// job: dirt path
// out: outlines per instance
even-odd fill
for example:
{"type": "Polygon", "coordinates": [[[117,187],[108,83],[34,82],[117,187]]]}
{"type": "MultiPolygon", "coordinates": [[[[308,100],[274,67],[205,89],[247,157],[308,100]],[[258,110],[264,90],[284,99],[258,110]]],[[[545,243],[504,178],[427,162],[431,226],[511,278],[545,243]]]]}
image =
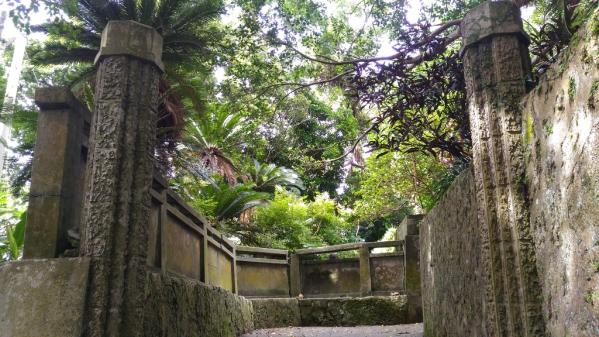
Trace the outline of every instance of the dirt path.
{"type": "Polygon", "coordinates": [[[379,326],[343,327],[311,327],[274,329],[258,330],[250,334],[243,335],[242,337],[399,337],[422,337],[422,324],[409,324],[411,325],[379,326]]]}

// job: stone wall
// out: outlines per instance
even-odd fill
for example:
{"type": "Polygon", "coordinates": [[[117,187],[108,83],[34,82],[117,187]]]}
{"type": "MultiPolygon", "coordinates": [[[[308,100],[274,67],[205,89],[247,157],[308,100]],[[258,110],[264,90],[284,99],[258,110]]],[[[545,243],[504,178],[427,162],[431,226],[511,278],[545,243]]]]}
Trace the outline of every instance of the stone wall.
{"type": "Polygon", "coordinates": [[[478,228],[473,170],[469,168],[460,174],[434,209],[430,211],[420,224],[421,271],[423,288],[422,292],[425,336],[430,337],[487,337],[483,316],[483,304],[484,292],[480,251],[481,245],[478,228]]]}
{"type": "Polygon", "coordinates": [[[149,273],[147,282],[146,299],[144,309],[144,336],[178,337],[182,336],[191,337],[195,336],[234,337],[254,329],[252,306],[251,302],[222,288],[204,284],[192,279],[170,276],[159,273],[149,273]]]}
{"type": "Polygon", "coordinates": [[[276,297],[289,297],[289,287],[288,264],[268,264],[245,262],[237,261],[237,268],[239,292],[240,295],[250,297],[263,297],[267,298],[276,297]]]}
{"type": "Polygon", "coordinates": [[[359,259],[355,258],[348,258],[346,259],[302,261],[302,292],[304,296],[308,297],[352,295],[356,295],[360,293],[360,270],[359,259]]]}
{"type": "Polygon", "coordinates": [[[254,325],[256,329],[260,329],[295,326],[301,326],[301,320],[298,298],[278,298],[276,299],[252,299],[252,304],[254,312],[254,325]]]}
{"type": "Polygon", "coordinates": [[[403,257],[403,253],[383,253],[381,254],[371,254],[370,259],[370,268],[372,284],[372,290],[374,294],[381,293],[383,294],[388,293],[404,291],[405,287],[404,282],[405,278],[405,274],[403,257]]]}
{"type": "MultiPolygon", "coordinates": [[[[545,335],[553,337],[590,337],[599,335],[599,51],[599,30],[596,15],[574,38],[570,46],[540,80],[539,84],[521,100],[522,126],[525,170],[518,182],[518,187],[526,197],[525,203],[529,216],[523,223],[529,221],[531,242],[520,243],[532,247],[536,264],[525,268],[537,268],[545,335]]],[[[421,267],[422,276],[425,337],[484,337],[494,335],[489,329],[490,305],[495,299],[488,298],[488,280],[494,279],[486,274],[485,247],[481,234],[484,226],[477,215],[478,201],[476,195],[473,169],[468,169],[459,176],[436,206],[420,223],[421,267]]],[[[505,311],[511,316],[513,307],[504,306],[505,311]]],[[[507,239],[501,236],[494,244],[507,239]]]]}
{"type": "Polygon", "coordinates": [[[81,337],[83,328],[83,310],[85,302],[90,264],[88,259],[82,258],[40,259],[0,263],[0,337],[81,337]]]}
{"type": "Polygon", "coordinates": [[[569,48],[545,75],[538,86],[526,98],[523,103],[524,142],[527,150],[525,157],[527,165],[526,180],[529,195],[531,231],[536,248],[536,256],[544,303],[544,314],[549,335],[557,337],[569,336],[584,337],[599,336],[599,28],[596,23],[594,29],[590,25],[576,36],[569,48]]]}
{"type": "Polygon", "coordinates": [[[410,314],[408,298],[405,294],[398,296],[374,296],[354,298],[348,297],[318,298],[298,299],[294,298],[290,299],[252,299],[254,314],[254,325],[256,329],[295,326],[347,326],[370,325],[391,325],[421,322],[420,315],[410,314]]]}
{"type": "Polygon", "coordinates": [[[347,326],[370,325],[390,325],[412,323],[420,322],[417,318],[409,316],[407,295],[380,297],[376,296],[356,298],[320,298],[299,300],[299,305],[301,317],[301,324],[304,326],[347,326]]]}

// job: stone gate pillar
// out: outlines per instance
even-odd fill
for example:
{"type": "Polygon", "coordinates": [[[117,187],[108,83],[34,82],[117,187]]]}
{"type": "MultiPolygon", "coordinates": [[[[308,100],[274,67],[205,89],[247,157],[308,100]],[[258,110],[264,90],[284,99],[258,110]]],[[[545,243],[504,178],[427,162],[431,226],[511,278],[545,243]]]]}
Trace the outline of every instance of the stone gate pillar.
{"type": "Polygon", "coordinates": [[[485,307],[489,336],[508,337],[544,336],[544,327],[541,306],[540,291],[530,230],[524,174],[523,146],[520,138],[521,124],[520,101],[526,91],[525,83],[530,71],[530,61],[527,46],[529,41],[523,30],[519,10],[511,1],[486,2],[471,11],[463,18],[460,30],[463,41],[462,52],[472,135],[474,167],[477,197],[479,201],[478,215],[483,245],[483,258],[487,280],[485,307]]]}
{"type": "Polygon", "coordinates": [[[35,95],[35,101],[39,108],[37,127],[37,137],[32,166],[29,200],[23,259],[54,258],[65,254],[71,246],[69,239],[69,231],[79,232],[85,170],[88,148],[88,135],[90,123],[90,112],[73,96],[68,88],[62,87],[37,88],[35,95]]]}
{"type": "Polygon", "coordinates": [[[89,337],[122,336],[140,336],[142,332],[142,310],[146,275],[147,231],[150,203],[149,189],[152,181],[153,159],[153,147],[155,139],[156,111],[158,104],[158,83],[161,72],[162,37],[152,28],[132,21],[110,21],[102,34],[101,49],[96,59],[97,73],[95,100],[87,173],[87,190],[84,204],[81,255],[91,258],[91,273],[86,308],[84,335],[89,337]]]}

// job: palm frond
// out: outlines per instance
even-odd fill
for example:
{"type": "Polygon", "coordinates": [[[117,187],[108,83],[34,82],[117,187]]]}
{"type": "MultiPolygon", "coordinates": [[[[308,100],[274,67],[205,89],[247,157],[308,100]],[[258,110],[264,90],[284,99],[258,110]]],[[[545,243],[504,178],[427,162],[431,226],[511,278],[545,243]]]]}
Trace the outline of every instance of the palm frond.
{"type": "Polygon", "coordinates": [[[42,32],[51,35],[52,39],[55,40],[62,38],[72,44],[87,46],[99,46],[101,39],[100,34],[95,33],[86,29],[82,26],[77,25],[66,21],[56,21],[40,25],[32,26],[31,30],[35,32],[42,32]]]}
{"type": "Polygon", "coordinates": [[[257,192],[253,190],[251,185],[243,184],[233,186],[229,186],[225,184],[221,184],[216,192],[215,198],[217,201],[217,205],[215,211],[217,220],[229,219],[238,216],[245,211],[254,207],[268,203],[270,196],[268,193],[257,192]]]}
{"type": "Polygon", "coordinates": [[[30,50],[29,54],[32,64],[43,65],[53,65],[71,63],[92,63],[99,50],[95,49],[79,47],[81,48],[71,48],[59,43],[47,43],[43,49],[35,50],[30,50]]]}
{"type": "Polygon", "coordinates": [[[137,2],[136,0],[123,0],[122,4],[122,8],[125,15],[125,16],[128,20],[139,21],[138,9],[137,2]]]}
{"type": "Polygon", "coordinates": [[[173,17],[178,10],[184,5],[186,0],[161,0],[158,5],[152,26],[157,29],[158,32],[162,34],[169,31],[169,27],[170,27],[172,23],[173,17]]]}
{"type": "Polygon", "coordinates": [[[156,0],[140,0],[139,3],[139,22],[143,24],[150,25],[153,23],[154,17],[154,13],[157,5],[156,0]]]}
{"type": "Polygon", "coordinates": [[[279,186],[289,188],[295,188],[301,191],[305,189],[302,181],[298,174],[293,170],[282,167],[278,167],[273,164],[264,164],[254,161],[254,166],[249,173],[251,179],[255,185],[254,189],[257,191],[268,192],[273,192],[276,186],[279,186]]]}
{"type": "Polygon", "coordinates": [[[204,0],[191,3],[189,3],[184,6],[184,10],[180,11],[173,19],[172,25],[169,30],[176,32],[185,31],[190,26],[196,24],[203,24],[207,22],[218,18],[224,11],[224,3],[220,0],[204,0]]]}
{"type": "Polygon", "coordinates": [[[78,0],[79,8],[78,18],[87,24],[89,28],[91,28],[98,33],[100,34],[109,21],[114,20],[121,20],[122,18],[120,6],[118,3],[107,0],[78,0]]]}

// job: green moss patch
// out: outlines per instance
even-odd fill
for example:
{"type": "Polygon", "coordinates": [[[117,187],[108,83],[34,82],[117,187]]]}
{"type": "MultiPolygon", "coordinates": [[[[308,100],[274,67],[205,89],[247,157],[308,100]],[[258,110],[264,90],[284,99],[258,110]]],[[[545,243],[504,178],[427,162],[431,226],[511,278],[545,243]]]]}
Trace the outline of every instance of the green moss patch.
{"type": "Polygon", "coordinates": [[[409,321],[408,305],[406,296],[372,296],[374,297],[352,298],[340,298],[310,299],[300,300],[300,309],[302,326],[346,326],[369,325],[390,325],[410,323],[415,323],[409,321]]]}

